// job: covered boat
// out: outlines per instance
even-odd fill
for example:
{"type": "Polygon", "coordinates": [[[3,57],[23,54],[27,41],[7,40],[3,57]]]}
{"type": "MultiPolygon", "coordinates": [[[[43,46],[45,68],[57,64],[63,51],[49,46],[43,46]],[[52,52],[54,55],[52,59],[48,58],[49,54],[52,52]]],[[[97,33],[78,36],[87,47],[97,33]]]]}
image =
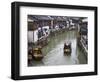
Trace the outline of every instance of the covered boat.
{"type": "Polygon", "coordinates": [[[64,49],[63,47],[64,53],[64,54],[68,54],[66,55],[71,54],[71,43],[64,43],[64,49]]]}

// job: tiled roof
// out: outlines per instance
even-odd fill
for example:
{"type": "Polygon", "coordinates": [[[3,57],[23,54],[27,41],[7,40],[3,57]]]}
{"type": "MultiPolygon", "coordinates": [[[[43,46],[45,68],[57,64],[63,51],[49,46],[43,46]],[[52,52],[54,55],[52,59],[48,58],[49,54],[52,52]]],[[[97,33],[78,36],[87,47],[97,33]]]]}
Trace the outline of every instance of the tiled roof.
{"type": "Polygon", "coordinates": [[[69,19],[76,20],[74,21],[79,21],[81,19],[85,19],[87,17],[71,17],[67,16],[69,17],[65,16],[52,16],[40,15],[28,15],[28,18],[34,21],[43,20],[54,20],[61,21],[65,21],[69,19]]]}

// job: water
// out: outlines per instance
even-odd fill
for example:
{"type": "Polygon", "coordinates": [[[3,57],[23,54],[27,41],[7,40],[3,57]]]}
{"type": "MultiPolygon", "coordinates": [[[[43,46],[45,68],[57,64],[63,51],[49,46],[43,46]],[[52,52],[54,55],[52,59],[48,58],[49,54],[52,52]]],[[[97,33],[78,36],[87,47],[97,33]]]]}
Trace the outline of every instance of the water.
{"type": "Polygon", "coordinates": [[[47,46],[45,46],[42,50],[44,57],[41,61],[37,61],[33,60],[30,65],[31,66],[44,66],[59,65],[67,65],[82,64],[87,64],[87,59],[83,52],[82,51],[77,45],[77,32],[75,31],[65,31],[67,32],[58,33],[60,34],[55,34],[55,35],[50,37],[49,40],[50,40],[47,46]],[[71,42],[72,51],[71,55],[64,55],[63,50],[64,45],[65,41],[67,44],[67,42],[71,42]]]}

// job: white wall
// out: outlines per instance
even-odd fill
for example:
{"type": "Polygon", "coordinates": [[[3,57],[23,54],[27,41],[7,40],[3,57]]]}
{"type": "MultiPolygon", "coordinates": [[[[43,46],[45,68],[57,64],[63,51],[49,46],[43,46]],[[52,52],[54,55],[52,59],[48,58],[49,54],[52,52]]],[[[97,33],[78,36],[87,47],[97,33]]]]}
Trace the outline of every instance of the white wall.
{"type": "Polygon", "coordinates": [[[28,31],[28,42],[30,43],[34,42],[33,37],[33,31],[28,31]]]}
{"type": "MultiPolygon", "coordinates": [[[[1,0],[0,5],[0,39],[1,37],[0,42],[0,57],[1,55],[0,60],[0,82],[12,82],[14,81],[10,79],[11,65],[11,2],[15,1],[13,0],[1,0]]],[[[19,0],[22,1],[34,2],[49,3],[64,4],[80,5],[96,6],[98,6],[99,8],[99,9],[100,10],[100,4],[100,0],[19,0]]],[[[44,79],[34,80],[34,82],[50,82],[52,81],[59,82],[63,81],[61,82],[74,82],[72,81],[76,82],[80,82],[78,81],[85,82],[93,82],[91,81],[99,82],[100,76],[100,75],[96,76],[92,76],[76,77],[70,77],[62,78],[48,79],[44,79]]],[[[99,59],[100,57],[100,49],[98,53],[98,57],[99,59]]],[[[26,82],[33,82],[33,80],[26,80],[26,82]]],[[[100,16],[99,14],[98,19],[99,17],[98,21],[100,21],[100,16]]],[[[100,38],[99,36],[98,42],[100,42],[100,38]]],[[[100,43],[98,44],[99,46],[99,50],[100,48],[100,43]]],[[[98,31],[100,31],[100,28],[98,28],[98,31]]],[[[100,22],[99,25],[98,27],[100,27],[100,22]]],[[[100,32],[97,34],[100,35],[100,32]]],[[[100,60],[100,59],[97,61],[100,62],[100,60]]],[[[99,69],[100,67],[100,63],[99,64],[99,69]]],[[[100,15],[100,13],[100,11],[99,12],[100,15]]],[[[99,72],[100,74],[100,71],[99,72]]]]}
{"type": "Polygon", "coordinates": [[[38,38],[38,30],[35,30],[34,33],[34,42],[37,42],[38,38]]]}

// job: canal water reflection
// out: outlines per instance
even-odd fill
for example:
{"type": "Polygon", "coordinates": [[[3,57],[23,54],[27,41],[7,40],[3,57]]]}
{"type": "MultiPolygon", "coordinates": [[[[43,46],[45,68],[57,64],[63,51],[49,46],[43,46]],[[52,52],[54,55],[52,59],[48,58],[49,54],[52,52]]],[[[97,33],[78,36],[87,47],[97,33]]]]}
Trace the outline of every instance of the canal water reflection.
{"type": "Polygon", "coordinates": [[[31,66],[43,66],[58,65],[67,65],[82,64],[87,64],[87,58],[82,51],[77,45],[77,32],[75,31],[65,31],[67,32],[63,32],[58,34],[59,33],[54,34],[54,36],[50,36],[49,40],[50,40],[47,46],[45,46],[42,50],[44,57],[41,61],[36,61],[34,59],[30,65],[31,66]],[[71,44],[72,50],[71,55],[64,55],[63,50],[64,45],[65,41],[67,44],[67,42],[71,42],[71,44]]]}

